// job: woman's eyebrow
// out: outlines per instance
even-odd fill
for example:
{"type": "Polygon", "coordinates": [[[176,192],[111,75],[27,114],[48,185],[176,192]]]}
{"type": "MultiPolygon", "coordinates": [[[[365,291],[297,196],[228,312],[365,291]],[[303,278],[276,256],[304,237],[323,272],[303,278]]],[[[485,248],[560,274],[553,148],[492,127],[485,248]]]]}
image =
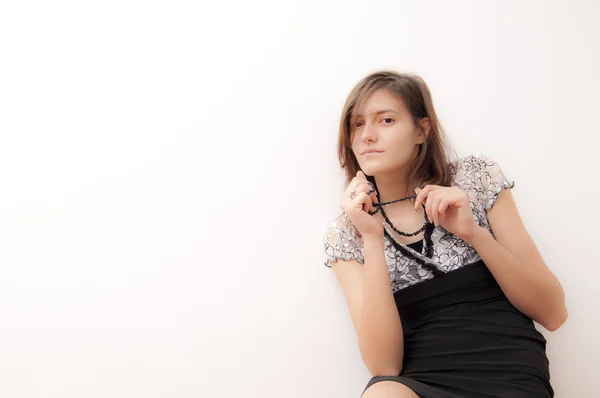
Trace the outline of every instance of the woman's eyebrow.
{"type": "MultiPolygon", "coordinates": [[[[388,110],[380,110],[373,113],[373,115],[377,116],[378,115],[386,113],[393,113],[400,114],[400,112],[390,109],[386,109],[388,110]]],[[[364,116],[361,114],[359,114],[354,117],[360,117],[364,116]]]]}

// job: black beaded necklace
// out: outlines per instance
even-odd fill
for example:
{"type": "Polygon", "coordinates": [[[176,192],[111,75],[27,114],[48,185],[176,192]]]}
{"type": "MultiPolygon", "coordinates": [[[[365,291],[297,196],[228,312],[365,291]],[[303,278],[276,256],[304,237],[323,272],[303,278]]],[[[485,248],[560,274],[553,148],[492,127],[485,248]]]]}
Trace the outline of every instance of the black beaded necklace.
{"type": "MultiPolygon", "coordinates": [[[[428,224],[430,224],[428,217],[426,212],[424,212],[424,217],[425,221],[422,227],[416,231],[412,233],[408,233],[398,230],[391,222],[385,213],[382,206],[403,201],[409,199],[416,198],[416,195],[411,195],[399,199],[381,203],[373,205],[377,207],[375,211],[369,211],[369,214],[373,215],[377,213],[380,209],[384,218],[397,233],[403,236],[408,237],[416,236],[421,232],[425,230],[428,224]]],[[[424,210],[425,210],[425,205],[421,204],[424,210]]],[[[372,190],[371,193],[376,191],[372,190]]]]}
{"type": "MultiPolygon", "coordinates": [[[[395,200],[374,204],[376,211],[369,211],[369,214],[373,215],[380,211],[381,211],[383,217],[393,230],[402,236],[409,237],[415,236],[424,231],[424,236],[425,256],[431,258],[433,254],[433,244],[431,236],[435,227],[433,223],[429,221],[423,202],[421,205],[424,210],[424,222],[423,226],[413,233],[408,233],[401,231],[394,226],[387,216],[382,206],[411,199],[416,197],[416,195],[411,195],[395,200]]],[[[443,273],[438,268],[431,264],[425,262],[420,258],[416,256],[401,245],[398,244],[394,238],[390,236],[390,239],[393,245],[404,255],[413,258],[423,267],[433,272],[434,275],[439,275],[443,273]]],[[[377,191],[374,187],[368,194],[375,192],[377,191]]],[[[385,234],[389,236],[389,234],[384,230],[385,234]]],[[[375,184],[368,182],[373,186],[375,184]]]]}

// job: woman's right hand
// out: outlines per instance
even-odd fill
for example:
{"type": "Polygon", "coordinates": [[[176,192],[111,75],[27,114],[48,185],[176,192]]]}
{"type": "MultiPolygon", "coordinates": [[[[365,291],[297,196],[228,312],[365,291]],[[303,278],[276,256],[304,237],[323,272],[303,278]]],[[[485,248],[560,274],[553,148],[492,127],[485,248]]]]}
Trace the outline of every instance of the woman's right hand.
{"type": "Polygon", "coordinates": [[[340,206],[357,229],[363,238],[372,236],[379,237],[383,237],[383,228],[381,210],[372,216],[369,212],[376,210],[374,205],[379,203],[374,186],[369,182],[362,171],[358,171],[356,175],[347,187],[340,203],[340,206]],[[351,194],[355,191],[355,196],[351,194]]]}

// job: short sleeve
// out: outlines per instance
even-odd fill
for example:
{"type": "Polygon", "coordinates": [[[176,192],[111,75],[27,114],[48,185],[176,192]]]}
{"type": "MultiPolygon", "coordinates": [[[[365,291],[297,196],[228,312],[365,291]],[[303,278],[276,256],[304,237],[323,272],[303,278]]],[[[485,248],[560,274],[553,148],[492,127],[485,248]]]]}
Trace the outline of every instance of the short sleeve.
{"type": "Polygon", "coordinates": [[[362,264],[364,263],[362,247],[362,237],[345,213],[344,213],[328,224],[324,237],[324,262],[326,266],[331,267],[331,263],[335,262],[339,259],[346,261],[355,260],[362,264]]]}
{"type": "Polygon", "coordinates": [[[505,189],[512,189],[514,186],[514,181],[509,180],[505,175],[498,163],[491,159],[484,156],[474,157],[473,166],[473,175],[476,188],[476,197],[482,208],[486,213],[493,207],[501,191],[505,189]]]}

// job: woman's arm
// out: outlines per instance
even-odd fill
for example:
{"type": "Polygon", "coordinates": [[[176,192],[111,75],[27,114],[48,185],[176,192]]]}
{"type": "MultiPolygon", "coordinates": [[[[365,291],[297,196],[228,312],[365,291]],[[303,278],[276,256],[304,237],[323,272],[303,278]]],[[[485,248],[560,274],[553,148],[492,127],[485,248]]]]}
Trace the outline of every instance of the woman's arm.
{"type": "Polygon", "coordinates": [[[485,228],[477,226],[470,235],[463,239],[477,251],[509,300],[515,307],[550,331],[558,329],[567,319],[567,313],[564,294],[561,284],[546,265],[535,244],[526,229],[518,212],[514,199],[510,190],[504,189],[499,195],[492,209],[488,211],[487,215],[490,226],[494,234],[494,237],[485,228]]]}
{"type": "Polygon", "coordinates": [[[400,319],[392,291],[384,250],[384,241],[383,237],[364,237],[364,265],[354,260],[345,261],[339,260],[332,264],[332,268],[343,290],[357,335],[361,356],[369,372],[374,376],[396,376],[400,374],[402,368],[403,350],[403,333],[400,319]]]}

